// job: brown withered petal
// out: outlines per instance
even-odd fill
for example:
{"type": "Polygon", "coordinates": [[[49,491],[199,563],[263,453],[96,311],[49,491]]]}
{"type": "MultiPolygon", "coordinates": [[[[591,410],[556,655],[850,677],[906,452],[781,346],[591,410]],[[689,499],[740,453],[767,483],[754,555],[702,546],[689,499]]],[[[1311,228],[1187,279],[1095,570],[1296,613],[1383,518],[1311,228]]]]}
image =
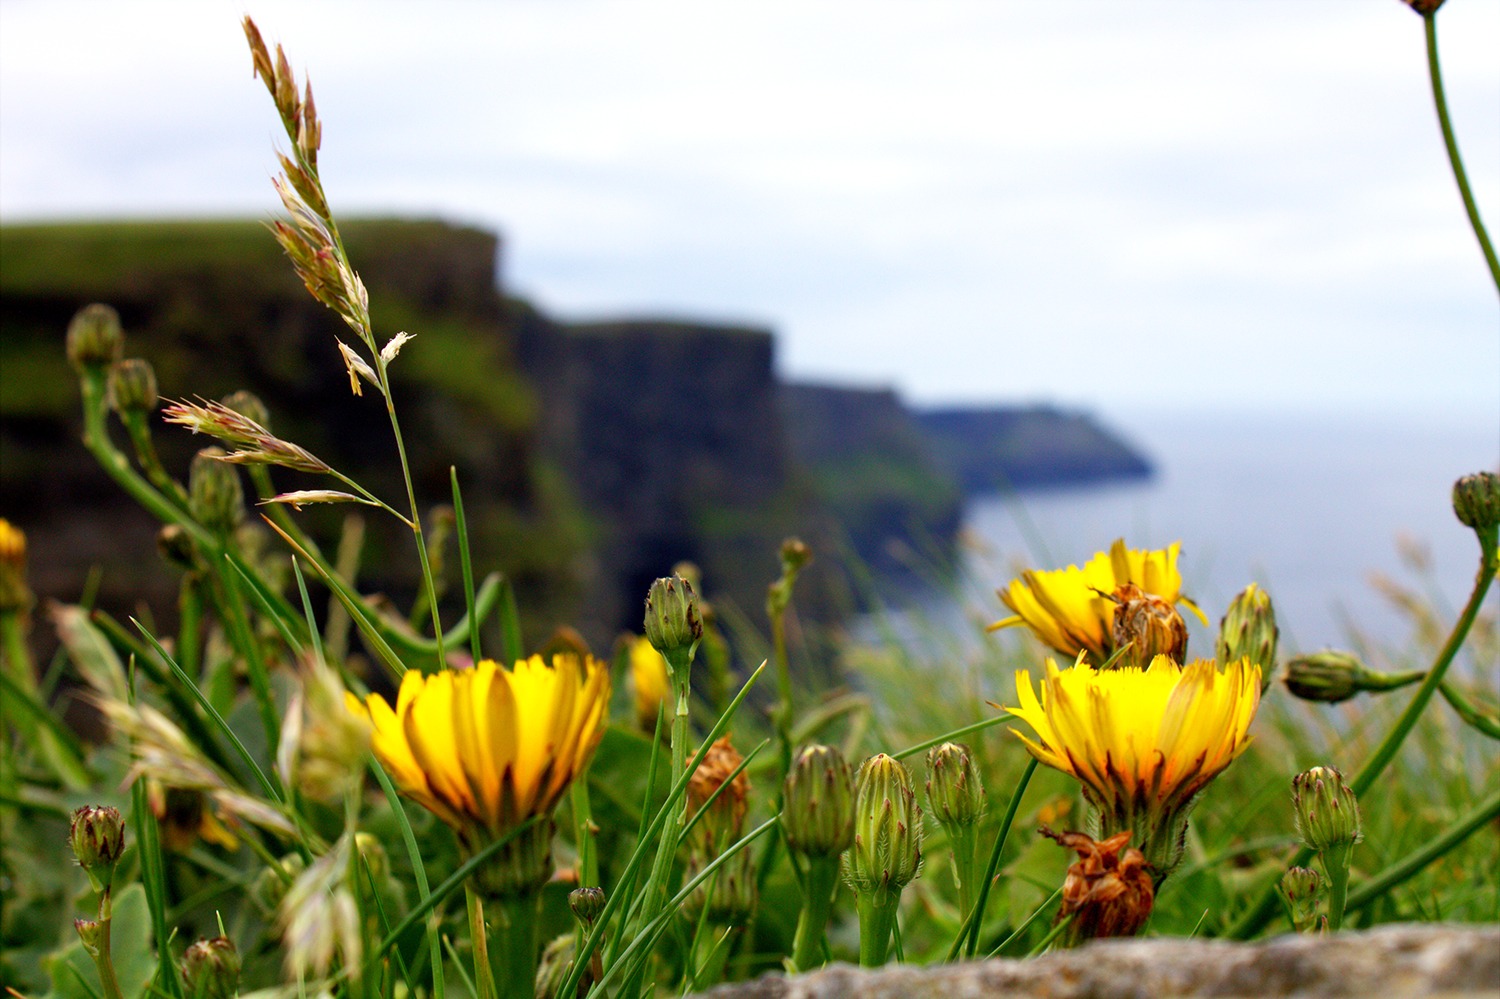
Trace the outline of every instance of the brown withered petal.
{"type": "Polygon", "coordinates": [[[1079,860],[1069,866],[1064,883],[1058,920],[1074,918],[1067,937],[1073,942],[1102,937],[1129,937],[1139,931],[1150,915],[1154,904],[1153,880],[1141,850],[1125,847],[1133,833],[1126,830],[1098,842],[1080,832],[1058,833],[1044,826],[1038,832],[1079,855],[1079,860]]]}
{"type": "Polygon", "coordinates": [[[739,838],[742,833],[747,808],[748,778],[743,770],[730,781],[730,776],[743,761],[741,754],[731,745],[729,737],[725,736],[713,743],[690,778],[687,790],[688,807],[690,814],[701,808],[716,791],[728,781],[728,787],[715,799],[709,815],[705,816],[703,826],[712,827],[711,834],[721,849],[739,838]]]}

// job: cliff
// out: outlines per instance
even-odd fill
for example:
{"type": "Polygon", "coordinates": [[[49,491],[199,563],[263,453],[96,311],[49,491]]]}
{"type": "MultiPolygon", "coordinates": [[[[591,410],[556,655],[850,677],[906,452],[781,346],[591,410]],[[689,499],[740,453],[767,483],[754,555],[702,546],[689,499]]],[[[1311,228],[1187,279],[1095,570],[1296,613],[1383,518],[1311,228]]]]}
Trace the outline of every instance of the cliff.
{"type": "Polygon", "coordinates": [[[826,506],[850,549],[880,577],[919,578],[952,563],[954,542],[962,519],[963,494],[956,477],[937,458],[922,426],[893,390],[792,384],[781,387],[780,399],[794,457],[808,471],[817,498],[826,506]]]}
{"type": "Polygon", "coordinates": [[[936,459],[954,474],[969,495],[1013,489],[1086,484],[1110,480],[1147,478],[1154,473],[1149,461],[1122,439],[1095,421],[1091,415],[1043,406],[925,409],[915,415],[928,437],[936,459]]]}

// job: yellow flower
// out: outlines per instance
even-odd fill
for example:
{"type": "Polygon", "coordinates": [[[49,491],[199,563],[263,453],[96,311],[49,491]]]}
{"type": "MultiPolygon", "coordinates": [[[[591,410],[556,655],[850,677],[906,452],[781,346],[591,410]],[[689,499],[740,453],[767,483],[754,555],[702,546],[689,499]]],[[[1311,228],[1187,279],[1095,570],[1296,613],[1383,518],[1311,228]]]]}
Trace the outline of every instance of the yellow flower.
{"type": "Polygon", "coordinates": [[[1115,649],[1113,630],[1117,590],[1129,584],[1170,604],[1182,604],[1208,624],[1201,610],[1181,593],[1181,578],[1177,566],[1180,545],[1177,541],[1165,550],[1128,550],[1122,539],[1115,540],[1108,553],[1098,552],[1081,569],[1073,565],[1054,571],[1028,570],[997,593],[1014,615],[993,624],[991,630],[1024,624],[1043,642],[1069,657],[1085,650],[1096,664],[1104,662],[1115,649]]]}
{"type": "Polygon", "coordinates": [[[517,663],[512,672],[487,659],[467,671],[446,670],[426,676],[412,669],[403,677],[394,711],[380,695],[370,695],[363,706],[350,694],[350,708],[367,713],[373,727],[372,748],[403,793],[425,807],[459,832],[460,839],[470,849],[534,816],[549,816],[558,800],[586,765],[606,728],[609,696],[609,671],[596,659],[557,654],[549,665],[538,655],[517,663]]]}
{"type": "Polygon", "coordinates": [[[27,583],[27,541],[24,532],[4,518],[0,518],[0,611],[25,611],[32,605],[32,596],[27,583]]]}
{"type": "Polygon", "coordinates": [[[1063,671],[1049,658],[1039,694],[1033,690],[1029,671],[1018,671],[1016,681],[1020,707],[1005,710],[1030,724],[1037,739],[1017,733],[1037,760],[1079,779],[1089,803],[1099,810],[1104,837],[1129,830],[1161,878],[1179,860],[1188,811],[1198,793],[1242,752],[1249,743],[1248,729],[1260,701],[1260,668],[1244,659],[1221,669],[1211,660],[1198,660],[1182,668],[1165,656],[1157,656],[1145,670],[1130,667],[1100,672],[1080,661],[1063,671]]]}
{"type": "Polygon", "coordinates": [[[669,691],[669,686],[666,660],[654,647],[647,638],[639,637],[632,641],[629,654],[629,663],[637,722],[642,729],[649,733],[654,731],[660,707],[667,698],[669,691]]]}

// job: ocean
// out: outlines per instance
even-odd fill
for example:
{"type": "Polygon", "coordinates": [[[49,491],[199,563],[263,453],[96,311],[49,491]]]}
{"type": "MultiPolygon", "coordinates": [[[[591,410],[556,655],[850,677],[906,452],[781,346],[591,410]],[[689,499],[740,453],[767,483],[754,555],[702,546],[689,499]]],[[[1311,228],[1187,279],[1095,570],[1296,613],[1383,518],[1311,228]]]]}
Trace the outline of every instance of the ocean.
{"type": "MultiPolygon", "coordinates": [[[[989,610],[997,618],[1006,613],[993,594],[1022,565],[1050,568],[1079,564],[1123,535],[1130,547],[1158,548],[1179,540],[1185,591],[1204,609],[1215,629],[1226,604],[1252,580],[1271,593],[1282,631],[1282,655],[1331,647],[1398,652],[1415,642],[1414,626],[1372,582],[1380,575],[1434,603],[1446,628],[1467,599],[1478,563],[1478,545],[1471,531],[1457,523],[1450,506],[1451,484],[1463,474],[1500,468],[1500,413],[1493,420],[1424,419],[1170,414],[1127,422],[1103,413],[1101,419],[1151,458],[1158,472],[1150,480],[975,498],[967,508],[963,598],[922,609],[928,619],[972,622],[989,610]]],[[[1214,631],[1193,625],[1189,654],[1211,653],[1214,631]]],[[[1491,614],[1500,609],[1500,597],[1492,592],[1485,605],[1491,614]]]]}

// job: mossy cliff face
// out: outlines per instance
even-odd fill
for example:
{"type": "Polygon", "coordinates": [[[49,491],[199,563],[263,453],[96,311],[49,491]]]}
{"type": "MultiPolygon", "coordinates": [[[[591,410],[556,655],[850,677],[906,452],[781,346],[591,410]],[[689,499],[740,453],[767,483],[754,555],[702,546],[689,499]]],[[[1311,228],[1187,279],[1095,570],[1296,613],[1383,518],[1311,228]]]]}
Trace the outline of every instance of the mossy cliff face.
{"type": "MultiPolygon", "coordinates": [[[[74,311],[86,302],[104,301],[119,309],[127,332],[126,354],[151,360],[164,398],[217,398],[242,387],[258,393],[268,406],[274,431],[307,447],[400,506],[404,496],[384,407],[372,392],[353,397],[333,338],[347,332],[339,319],[308,296],[265,227],[251,221],[4,227],[0,232],[0,510],[31,535],[34,586],[41,595],[76,600],[89,566],[103,566],[103,604],[132,610],[143,599],[161,613],[171,608],[175,576],[156,563],[153,523],[111,484],[82,447],[77,383],[63,356],[63,333],[74,311]]],[[[550,473],[537,445],[534,398],[515,370],[495,276],[499,241],[492,234],[430,222],[353,222],[344,228],[346,244],[371,292],[372,312],[382,338],[405,328],[419,337],[391,368],[420,499],[424,507],[449,501],[448,467],[457,466],[478,551],[522,586],[538,626],[572,612],[580,589],[573,567],[583,544],[582,524],[561,477],[550,473]]],[[[415,585],[410,533],[371,514],[362,583],[403,598],[415,585]]],[[[155,434],[167,470],[182,475],[193,452],[211,442],[163,424],[155,434]]],[[[326,539],[336,534],[343,511],[311,508],[303,516],[326,539]]],[[[313,482],[277,471],[280,488],[308,488],[313,482]]]]}

